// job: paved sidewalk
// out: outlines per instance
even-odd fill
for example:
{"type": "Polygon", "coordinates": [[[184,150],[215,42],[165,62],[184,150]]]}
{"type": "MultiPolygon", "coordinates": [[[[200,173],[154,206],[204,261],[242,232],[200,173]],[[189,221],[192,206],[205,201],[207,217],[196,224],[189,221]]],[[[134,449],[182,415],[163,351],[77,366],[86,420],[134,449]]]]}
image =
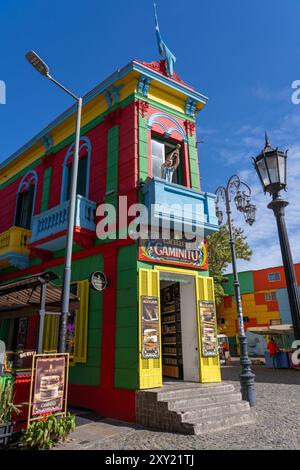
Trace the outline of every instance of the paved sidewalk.
{"type": "MultiPolygon", "coordinates": [[[[76,430],[72,435],[72,440],[59,448],[84,450],[85,449],[122,450],[187,450],[232,449],[300,449],[300,371],[290,370],[273,371],[262,366],[253,366],[253,370],[256,375],[257,406],[253,410],[257,418],[254,425],[241,426],[227,430],[203,436],[187,436],[160,432],[125,423],[108,420],[94,422],[81,420],[76,430]]],[[[239,387],[239,366],[235,365],[229,367],[222,367],[222,378],[225,383],[233,383],[238,391],[239,387]]]]}
{"type": "Polygon", "coordinates": [[[136,429],[139,429],[139,426],[130,423],[126,423],[110,419],[104,419],[98,420],[96,417],[94,421],[93,417],[87,418],[80,416],[76,416],[76,428],[74,432],[66,442],[55,447],[55,450],[85,450],[97,448],[103,442],[109,438],[113,439],[122,437],[136,429]]]}

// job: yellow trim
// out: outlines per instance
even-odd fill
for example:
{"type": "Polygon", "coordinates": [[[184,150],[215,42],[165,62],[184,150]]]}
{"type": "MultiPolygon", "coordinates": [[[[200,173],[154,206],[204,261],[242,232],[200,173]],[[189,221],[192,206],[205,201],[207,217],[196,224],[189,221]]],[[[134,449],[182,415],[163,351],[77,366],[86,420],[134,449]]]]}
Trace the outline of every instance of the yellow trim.
{"type": "Polygon", "coordinates": [[[80,299],[80,308],[76,311],[75,322],[75,344],[74,363],[87,363],[87,352],[88,330],[88,324],[89,302],[89,283],[88,279],[83,281],[78,281],[77,286],[77,294],[80,299]]]}
{"type": "MultiPolygon", "coordinates": [[[[221,377],[219,357],[209,358],[202,357],[201,331],[200,308],[199,301],[213,301],[215,306],[213,278],[203,276],[199,275],[198,271],[193,271],[185,269],[175,268],[160,266],[155,266],[153,271],[172,273],[194,277],[195,281],[195,287],[197,310],[198,339],[199,363],[200,364],[199,379],[200,383],[213,383],[221,381],[221,377]]],[[[215,310],[215,327],[217,333],[217,322],[216,307],[215,310]]]]}
{"type": "Polygon", "coordinates": [[[158,388],[162,387],[162,364],[161,325],[160,300],[159,273],[153,270],[143,269],[139,269],[138,273],[139,285],[139,389],[158,388]],[[159,337],[160,359],[146,359],[142,358],[142,296],[149,296],[158,297],[159,331],[159,337]]]}
{"type": "MultiPolygon", "coordinates": [[[[153,80],[150,84],[148,95],[149,99],[166,106],[178,112],[185,114],[186,95],[166,85],[153,80]]],[[[40,158],[45,154],[45,148],[41,139],[30,148],[21,154],[0,171],[0,185],[5,183],[40,158]]],[[[96,118],[108,111],[107,101],[102,93],[84,105],[82,112],[82,127],[88,124],[96,118]]],[[[75,123],[76,115],[74,113],[50,131],[54,146],[56,146],[72,135],[75,130],[75,123]]],[[[120,100],[121,102],[137,91],[140,72],[133,71],[122,79],[115,82],[114,85],[117,86],[123,85],[120,91],[120,100]]],[[[197,108],[199,111],[205,104],[197,102],[197,108]]]]}

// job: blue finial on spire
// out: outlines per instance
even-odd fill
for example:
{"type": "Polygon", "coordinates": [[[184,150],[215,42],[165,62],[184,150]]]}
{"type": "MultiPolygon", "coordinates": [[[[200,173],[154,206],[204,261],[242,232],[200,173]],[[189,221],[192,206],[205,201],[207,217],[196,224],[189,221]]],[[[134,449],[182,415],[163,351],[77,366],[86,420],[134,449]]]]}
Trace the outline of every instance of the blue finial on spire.
{"type": "Polygon", "coordinates": [[[155,23],[156,27],[156,33],[158,44],[160,54],[166,61],[166,68],[168,75],[172,77],[174,74],[174,67],[176,60],[176,58],[166,45],[161,36],[160,31],[158,20],[156,4],[154,0],[155,23]]]}

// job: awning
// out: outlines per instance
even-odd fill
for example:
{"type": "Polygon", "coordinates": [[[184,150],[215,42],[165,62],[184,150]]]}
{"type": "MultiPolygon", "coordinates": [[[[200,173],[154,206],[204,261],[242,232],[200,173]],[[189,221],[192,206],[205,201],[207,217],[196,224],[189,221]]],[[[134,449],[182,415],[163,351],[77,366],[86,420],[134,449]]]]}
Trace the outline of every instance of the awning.
{"type": "Polygon", "coordinates": [[[284,325],[273,325],[262,327],[251,327],[246,330],[248,331],[259,335],[270,336],[293,335],[294,331],[293,329],[293,325],[286,324],[284,325]]]}
{"type": "MultiPolygon", "coordinates": [[[[45,307],[46,313],[51,313],[60,312],[61,306],[62,287],[55,285],[50,281],[58,280],[58,276],[52,272],[45,272],[32,276],[25,277],[19,280],[0,285],[0,319],[4,319],[31,316],[38,314],[40,307],[42,286],[46,284],[46,290],[45,307]]],[[[74,310],[78,308],[81,300],[75,295],[70,293],[70,302],[69,306],[70,310],[74,310]]]]}

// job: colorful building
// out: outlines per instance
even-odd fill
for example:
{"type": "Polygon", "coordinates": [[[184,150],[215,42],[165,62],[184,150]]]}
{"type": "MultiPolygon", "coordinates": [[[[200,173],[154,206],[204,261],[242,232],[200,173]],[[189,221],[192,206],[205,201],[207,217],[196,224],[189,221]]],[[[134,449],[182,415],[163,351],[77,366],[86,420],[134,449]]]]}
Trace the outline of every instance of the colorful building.
{"type": "MultiPolygon", "coordinates": [[[[68,349],[71,359],[69,379],[69,399],[71,404],[91,409],[102,415],[131,421],[135,420],[135,398],[137,390],[162,387],[164,377],[201,382],[220,382],[219,355],[210,353],[214,347],[214,296],[213,281],[208,274],[206,242],[197,238],[193,245],[183,240],[156,238],[141,242],[128,236],[128,228],[133,214],[126,218],[125,199],[128,208],[142,202],[149,210],[157,204],[172,202],[180,206],[189,205],[182,217],[186,227],[197,227],[205,237],[219,229],[215,213],[215,196],[200,188],[195,122],[198,113],[206,105],[207,98],[182,81],[176,74],[169,76],[164,61],[149,63],[134,60],[98,85],[84,97],[80,147],[79,175],[72,269],[72,293],[80,297],[80,308],[70,312],[68,323],[68,349]],[[160,168],[166,157],[180,143],[180,163],[171,182],[161,178],[160,168]],[[109,225],[109,237],[101,240],[95,234],[104,215],[98,207],[105,203],[114,206],[117,216],[115,223],[109,225]],[[101,292],[92,289],[90,282],[91,273],[103,272],[108,280],[108,286],[101,292]],[[197,206],[200,216],[193,215],[197,206]]],[[[75,106],[65,112],[0,165],[0,285],[40,273],[51,272],[59,278],[54,283],[61,284],[68,217],[70,177],[74,147],[75,111],[75,106]]],[[[6,344],[7,350],[36,348],[39,315],[11,317],[0,307],[0,337],[6,344]]],[[[43,351],[55,351],[57,347],[59,316],[46,315],[43,344],[43,351]]],[[[176,222],[176,215],[154,210],[151,225],[157,229],[162,222],[176,222]]],[[[268,309],[262,301],[261,313],[268,309]]]]}
{"type": "MultiPolygon", "coordinates": [[[[249,351],[250,355],[264,355],[265,347],[264,338],[246,331],[251,327],[264,326],[279,323],[290,324],[292,323],[288,300],[284,270],[283,266],[275,267],[258,270],[241,272],[239,273],[245,330],[248,338],[249,351]]],[[[224,283],[225,296],[222,301],[217,310],[219,332],[228,335],[231,346],[231,351],[233,354],[237,353],[238,337],[238,326],[236,308],[233,285],[233,277],[231,273],[228,277],[228,282],[224,283]]],[[[296,264],[295,269],[299,286],[300,284],[300,264],[296,264]]]]}

